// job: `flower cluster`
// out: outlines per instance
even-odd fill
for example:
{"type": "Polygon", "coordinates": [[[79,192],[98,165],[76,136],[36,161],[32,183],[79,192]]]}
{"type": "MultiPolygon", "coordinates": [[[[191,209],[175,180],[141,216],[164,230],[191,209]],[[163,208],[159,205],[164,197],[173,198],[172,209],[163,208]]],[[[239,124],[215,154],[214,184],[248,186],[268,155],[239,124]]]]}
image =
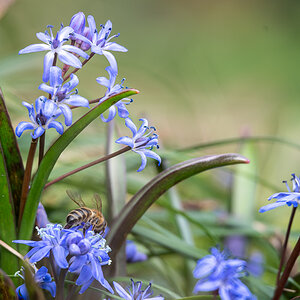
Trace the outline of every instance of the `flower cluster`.
{"type": "Polygon", "coordinates": [[[102,270],[102,266],[110,264],[110,260],[108,253],[111,249],[105,245],[105,240],[101,235],[97,234],[90,230],[83,234],[81,230],[82,226],[75,227],[71,229],[63,229],[61,225],[57,224],[49,224],[44,228],[38,229],[38,233],[41,239],[38,241],[16,240],[13,242],[24,244],[33,248],[24,256],[29,259],[29,263],[35,263],[46,257],[48,258],[52,256],[58,268],[58,274],[61,269],[67,269],[68,271],[79,275],[76,282],[77,285],[82,286],[80,292],[83,293],[95,279],[104,287],[113,293],[113,291],[109,284],[104,278],[102,270]]]}
{"type": "Polygon", "coordinates": [[[218,291],[219,294],[222,300],[232,299],[251,300],[257,299],[252,295],[250,291],[247,287],[239,278],[245,275],[246,261],[238,259],[229,259],[225,252],[221,252],[216,248],[211,248],[211,255],[208,255],[198,261],[193,274],[195,278],[200,279],[196,284],[193,293],[213,291],[218,291]]]}
{"type": "MultiPolygon", "coordinates": [[[[104,25],[101,25],[98,31],[94,16],[88,15],[87,20],[88,26],[86,26],[86,19],[84,13],[80,12],[72,17],[69,26],[61,26],[57,33],[53,34],[53,26],[49,26],[45,32],[40,32],[36,34],[37,38],[44,43],[30,45],[19,51],[20,54],[43,51],[47,51],[44,60],[43,83],[39,85],[39,89],[48,94],[48,96],[41,96],[35,100],[35,109],[33,105],[23,101],[23,105],[28,109],[29,113],[30,122],[21,121],[16,128],[16,134],[19,138],[25,130],[32,130],[32,138],[36,139],[43,135],[48,128],[55,128],[58,133],[63,134],[64,128],[61,122],[57,121],[58,116],[63,115],[65,125],[68,126],[72,125],[72,108],[77,107],[85,107],[89,108],[90,103],[96,103],[99,99],[99,105],[110,97],[123,91],[124,78],[120,84],[115,84],[118,73],[117,61],[111,52],[127,52],[126,48],[110,40],[119,36],[119,34],[110,36],[112,29],[112,24],[109,19],[104,25]],[[90,101],[79,95],[76,87],[79,83],[79,79],[74,73],[84,66],[95,54],[101,55],[105,56],[110,65],[105,69],[109,73],[109,78],[101,76],[96,78],[96,81],[107,89],[103,97],[90,101]],[[63,64],[62,68],[56,65],[59,60],[63,64]],[[67,75],[70,67],[76,68],[67,75]],[[81,56],[84,61],[79,60],[81,56]]],[[[120,117],[126,119],[125,124],[133,131],[133,137],[130,145],[133,151],[141,155],[142,159],[142,164],[138,171],[144,170],[146,163],[146,157],[152,157],[160,162],[160,157],[152,151],[153,146],[157,146],[157,135],[150,132],[145,136],[143,136],[148,129],[147,120],[143,119],[143,124],[139,131],[136,130],[135,126],[129,118],[129,112],[126,107],[133,99],[123,98],[109,108],[107,117],[101,114],[102,121],[109,122],[114,119],[117,113],[120,117]]],[[[118,143],[129,145],[127,136],[115,141],[118,143]]]]}
{"type": "Polygon", "coordinates": [[[271,210],[278,207],[286,205],[290,206],[292,205],[297,208],[300,203],[300,178],[298,177],[294,174],[292,174],[292,178],[291,179],[293,187],[293,191],[292,193],[286,181],[283,181],[286,185],[288,192],[286,192],[276,193],[269,197],[268,200],[276,199],[278,200],[273,203],[269,204],[260,208],[259,212],[263,213],[264,212],[271,210]]]}

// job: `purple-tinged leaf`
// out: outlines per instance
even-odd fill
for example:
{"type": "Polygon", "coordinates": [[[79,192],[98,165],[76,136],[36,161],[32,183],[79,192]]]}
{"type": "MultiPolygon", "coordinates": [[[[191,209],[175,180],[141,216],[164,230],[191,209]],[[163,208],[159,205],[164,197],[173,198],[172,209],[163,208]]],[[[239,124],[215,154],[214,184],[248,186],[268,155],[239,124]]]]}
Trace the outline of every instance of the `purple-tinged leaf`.
{"type": "Polygon", "coordinates": [[[136,223],[143,215],[150,206],[167,190],[181,181],[201,172],[214,168],[235,164],[244,163],[249,163],[249,160],[238,154],[231,153],[229,154],[215,155],[196,158],[177,164],[160,173],[134,195],[132,199],[126,204],[122,211],[114,220],[112,224],[107,238],[107,242],[113,250],[113,254],[116,255],[122,245],[125,241],[128,234],[136,223]]]}

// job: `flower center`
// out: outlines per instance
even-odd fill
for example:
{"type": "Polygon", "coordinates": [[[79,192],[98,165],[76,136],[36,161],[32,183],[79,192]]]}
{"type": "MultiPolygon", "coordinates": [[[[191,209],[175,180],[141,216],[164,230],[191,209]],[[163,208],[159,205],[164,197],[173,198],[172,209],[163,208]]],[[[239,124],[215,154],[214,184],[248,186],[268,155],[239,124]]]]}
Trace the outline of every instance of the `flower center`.
{"type": "Polygon", "coordinates": [[[47,120],[47,118],[43,115],[40,113],[36,115],[36,121],[39,125],[43,125],[42,126],[46,124],[47,120]]]}

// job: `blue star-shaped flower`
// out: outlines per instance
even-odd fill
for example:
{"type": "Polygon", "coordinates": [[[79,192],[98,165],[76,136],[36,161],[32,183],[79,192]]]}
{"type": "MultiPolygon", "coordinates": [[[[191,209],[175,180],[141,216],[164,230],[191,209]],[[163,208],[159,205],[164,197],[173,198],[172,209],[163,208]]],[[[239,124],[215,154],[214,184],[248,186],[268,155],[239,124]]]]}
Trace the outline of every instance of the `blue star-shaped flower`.
{"type": "MultiPolygon", "coordinates": [[[[56,283],[52,281],[51,275],[48,273],[48,269],[46,267],[42,266],[39,270],[37,270],[34,276],[34,278],[36,282],[41,288],[49,291],[52,297],[55,297],[56,293],[56,283]]],[[[29,300],[29,296],[25,284],[23,284],[16,288],[16,293],[19,299],[29,300]]],[[[24,279],[20,274],[18,275],[24,279]]]]}
{"type": "Polygon", "coordinates": [[[59,67],[54,66],[50,68],[50,86],[44,83],[39,86],[39,89],[42,90],[51,95],[51,99],[57,104],[58,108],[57,113],[56,111],[56,116],[63,114],[65,118],[65,124],[69,127],[72,123],[72,111],[68,105],[78,106],[85,107],[89,107],[89,101],[78,94],[78,90],[72,91],[79,83],[79,79],[75,74],[71,74],[69,81],[63,84],[62,71],[59,67]]]}
{"type": "Polygon", "coordinates": [[[115,57],[109,51],[127,52],[128,50],[124,47],[114,42],[110,42],[111,39],[120,35],[118,34],[114,35],[110,37],[109,36],[111,32],[112,28],[112,24],[109,19],[99,32],[99,34],[96,28],[96,24],[93,16],[89,15],[87,18],[90,34],[91,39],[81,35],[74,33],[74,37],[81,40],[86,44],[90,45],[92,54],[93,53],[105,56],[109,62],[111,66],[114,73],[118,73],[117,63],[115,57]]]}
{"type": "MultiPolygon", "coordinates": [[[[123,83],[125,79],[121,80],[121,84],[116,84],[115,86],[115,82],[117,74],[113,72],[112,67],[110,66],[106,68],[106,70],[109,74],[109,80],[105,77],[100,77],[96,78],[96,81],[101,85],[106,86],[107,90],[104,97],[101,99],[100,103],[102,102],[111,96],[115,94],[120,93],[123,89],[122,83],[123,83]]],[[[109,109],[109,113],[107,119],[101,113],[101,119],[105,122],[109,122],[115,117],[116,113],[116,108],[118,109],[118,113],[121,118],[126,118],[130,115],[125,105],[131,104],[132,100],[127,98],[125,98],[112,105],[109,109]]]]}
{"type": "Polygon", "coordinates": [[[198,261],[195,269],[193,275],[195,278],[200,279],[196,284],[193,293],[213,291],[218,291],[222,300],[236,300],[240,299],[245,300],[253,300],[257,298],[252,295],[247,286],[238,279],[245,275],[246,261],[235,259],[228,259],[226,254],[224,252],[220,252],[217,248],[211,248],[211,255],[208,255],[198,261]]]}
{"type": "Polygon", "coordinates": [[[263,213],[264,212],[271,210],[280,206],[288,205],[289,206],[294,205],[292,206],[297,207],[300,203],[300,179],[294,174],[292,174],[292,179],[291,179],[293,186],[293,191],[292,193],[286,181],[283,182],[287,185],[288,192],[286,192],[276,193],[269,197],[268,200],[274,199],[278,200],[273,203],[269,204],[260,208],[259,212],[263,213]]]}
{"type": "Polygon", "coordinates": [[[130,290],[130,287],[127,287],[128,292],[119,284],[117,282],[113,282],[116,291],[122,299],[129,300],[164,300],[164,297],[160,296],[154,297],[150,297],[153,295],[153,291],[151,289],[151,283],[149,284],[145,290],[141,290],[142,286],[142,282],[138,281],[135,283],[131,278],[132,285],[130,290]]]}
{"type": "Polygon", "coordinates": [[[62,45],[70,39],[70,34],[74,32],[73,28],[69,27],[70,26],[64,27],[62,26],[60,30],[57,33],[55,39],[52,32],[52,26],[48,26],[50,33],[46,30],[45,33],[40,32],[36,34],[38,39],[46,44],[35,44],[28,46],[23,49],[19,51],[19,54],[29,53],[43,51],[49,51],[45,56],[44,60],[44,64],[43,81],[46,82],[49,80],[50,68],[53,64],[55,54],[57,54],[57,58],[62,62],[68,65],[72,66],[76,68],[81,68],[82,64],[80,61],[73,53],[77,54],[88,60],[89,55],[82,50],[77,47],[70,45],[62,45]]]}
{"type": "Polygon", "coordinates": [[[40,97],[35,100],[35,110],[33,104],[30,104],[24,101],[22,103],[28,110],[31,122],[27,122],[23,121],[18,124],[15,131],[17,136],[20,137],[25,130],[33,130],[33,134],[32,132],[31,135],[35,140],[39,137],[44,133],[46,129],[55,128],[58,133],[62,134],[64,130],[63,126],[60,122],[56,121],[55,122],[57,110],[58,109],[57,104],[43,96],[40,97]]]}
{"type": "Polygon", "coordinates": [[[53,225],[49,223],[46,228],[38,229],[38,233],[42,240],[37,241],[19,240],[14,240],[13,243],[19,243],[27,245],[33,248],[27,253],[25,257],[28,258],[30,263],[34,263],[39,261],[45,257],[49,257],[51,251],[55,260],[55,261],[60,268],[68,268],[69,265],[66,259],[68,252],[62,245],[63,237],[62,226],[58,224],[53,225]]]}
{"type": "Polygon", "coordinates": [[[116,143],[123,144],[131,147],[134,152],[138,153],[141,157],[142,161],[141,165],[137,171],[138,172],[142,171],[145,167],[147,162],[147,157],[155,159],[161,164],[161,159],[159,155],[152,151],[153,147],[159,148],[158,143],[158,134],[153,133],[156,129],[153,127],[148,127],[148,120],[141,118],[142,124],[138,130],[134,123],[130,118],[125,118],[125,125],[132,131],[133,137],[131,138],[127,136],[122,137],[117,140],[116,139],[116,143]]]}

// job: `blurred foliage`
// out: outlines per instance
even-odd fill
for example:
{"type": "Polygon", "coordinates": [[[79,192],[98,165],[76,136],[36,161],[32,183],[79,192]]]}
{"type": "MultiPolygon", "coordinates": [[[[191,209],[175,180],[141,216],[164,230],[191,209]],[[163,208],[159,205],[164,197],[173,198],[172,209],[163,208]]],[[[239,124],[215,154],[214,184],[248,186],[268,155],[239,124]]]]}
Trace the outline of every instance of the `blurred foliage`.
{"type": "MultiPolygon", "coordinates": [[[[19,0],[12,5],[0,21],[0,81],[14,126],[28,114],[21,104],[22,99],[32,103],[41,93],[37,88],[41,82],[43,53],[17,56],[19,50],[30,44],[38,43],[35,33],[44,30],[49,23],[58,28],[61,22],[67,25],[72,15],[81,10],[87,15],[93,14],[98,23],[110,19],[113,23],[113,33],[120,32],[119,42],[129,49],[128,53],[117,54],[120,79],[126,77],[125,85],[141,90],[141,94],[129,108],[132,115],[145,116],[156,126],[163,145],[161,152],[171,165],[196,156],[240,151],[240,142],[186,152],[176,151],[194,145],[245,135],[281,137],[297,143],[299,130],[298,119],[300,88],[299,84],[300,62],[300,1],[234,1],[168,1],[108,0],[84,2],[79,0],[51,1],[19,0]]],[[[249,240],[248,254],[255,250],[262,252],[266,260],[266,271],[262,280],[269,285],[264,286],[261,279],[253,278],[249,281],[259,300],[269,299],[278,263],[277,248],[274,239],[280,239],[288,221],[290,210],[286,207],[260,215],[257,211],[271,194],[286,189],[280,181],[289,179],[291,173],[300,174],[300,151],[285,144],[258,141],[252,143],[250,151],[255,160],[255,168],[226,168],[195,176],[176,186],[184,209],[178,211],[170,205],[168,197],[163,195],[146,216],[157,224],[156,229],[143,219],[135,228],[131,236],[150,257],[149,261],[128,265],[128,274],[154,281],[182,296],[186,294],[187,278],[185,259],[181,254],[184,250],[167,249],[158,239],[162,236],[180,236],[175,216],[179,215],[189,222],[199,252],[214,245],[205,232],[204,227],[215,238],[221,241],[226,236],[233,234],[246,235],[249,240]],[[240,221],[227,213],[234,195],[234,201],[244,201],[242,194],[245,181],[247,185],[245,192],[253,194],[250,223],[241,225],[240,221]],[[168,232],[158,232],[162,228],[167,228],[168,232]]],[[[66,189],[77,189],[88,201],[94,192],[100,193],[107,211],[106,199],[105,168],[103,164],[74,175],[49,188],[42,197],[51,221],[64,223],[65,216],[74,206],[65,193],[66,189]]],[[[50,176],[52,179],[104,154],[106,125],[97,119],[82,135],[78,137],[62,155],[50,176]]],[[[80,73],[79,92],[90,100],[103,95],[104,89],[90,79],[105,75],[106,59],[97,57],[98,61],[102,62],[102,68],[92,64],[80,73]]],[[[134,153],[126,154],[128,199],[157,173],[151,162],[141,175],[135,172],[140,162],[134,153]]],[[[26,157],[30,142],[30,136],[25,134],[18,140],[22,156],[26,157]]],[[[116,125],[116,134],[128,134],[121,119],[116,125]]],[[[293,227],[292,238],[299,235],[300,223],[298,219],[293,227]]],[[[52,131],[47,137],[48,147],[56,136],[52,131]]],[[[86,110],[80,107],[74,114],[78,116],[86,110]]]]}

